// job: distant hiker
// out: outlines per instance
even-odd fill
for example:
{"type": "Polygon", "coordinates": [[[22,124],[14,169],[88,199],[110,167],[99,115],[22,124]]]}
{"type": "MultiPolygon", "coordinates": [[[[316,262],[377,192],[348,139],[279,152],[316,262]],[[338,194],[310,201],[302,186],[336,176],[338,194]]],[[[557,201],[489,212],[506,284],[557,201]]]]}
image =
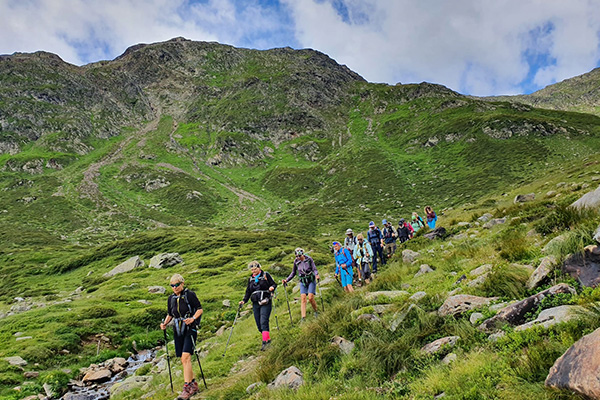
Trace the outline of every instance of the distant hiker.
{"type": "MultiPolygon", "coordinates": [[[[353,262],[352,264],[353,268],[356,267],[356,264],[353,252],[357,241],[352,229],[348,228],[346,232],[346,237],[344,241],[344,247],[348,249],[350,253],[353,258],[353,262]]],[[[359,268],[356,268],[357,273],[358,275],[358,279],[361,280],[361,273],[359,268]]]]}
{"type": "Polygon", "coordinates": [[[174,320],[174,339],[176,356],[181,358],[183,368],[184,382],[184,386],[181,395],[177,398],[186,400],[198,392],[198,384],[194,378],[191,359],[191,354],[193,353],[197,337],[197,329],[203,312],[201,304],[198,298],[194,292],[184,287],[184,278],[179,274],[175,274],[171,277],[170,282],[173,292],[168,299],[168,311],[164,322],[160,324],[160,328],[164,331],[171,320],[174,320]]]}
{"type": "Polygon", "coordinates": [[[411,236],[411,232],[404,218],[400,218],[398,228],[397,230],[398,240],[402,243],[406,242],[411,236]]]}
{"type": "Polygon", "coordinates": [[[421,217],[419,216],[417,212],[413,212],[412,215],[412,226],[414,230],[414,232],[418,232],[420,229],[425,227],[425,223],[421,217]]]}
{"type": "Polygon", "coordinates": [[[397,236],[391,223],[390,223],[385,219],[381,222],[384,226],[382,234],[383,234],[385,250],[384,253],[389,259],[395,253],[396,249],[396,242],[397,236]]]}
{"type": "Polygon", "coordinates": [[[252,300],[254,318],[258,329],[262,336],[262,342],[261,351],[264,351],[271,342],[269,324],[269,320],[272,308],[272,303],[271,298],[273,292],[277,286],[270,274],[262,270],[260,265],[257,261],[253,261],[248,264],[248,268],[251,272],[251,276],[248,281],[244,299],[238,303],[243,306],[249,299],[252,300]]]}
{"type": "Polygon", "coordinates": [[[301,304],[301,317],[303,321],[306,316],[306,309],[307,297],[314,311],[314,317],[318,316],[316,300],[315,301],[316,285],[316,281],[320,279],[314,260],[304,252],[303,248],[298,248],[294,251],[296,257],[293,264],[293,269],[291,273],[287,278],[281,281],[284,285],[292,279],[298,273],[300,282],[301,304]]]}
{"type": "Polygon", "coordinates": [[[364,240],[364,237],[362,233],[357,234],[357,243],[354,249],[354,253],[357,266],[362,272],[362,276],[364,277],[365,283],[369,283],[371,277],[370,266],[372,261],[373,253],[371,246],[368,242],[364,240]]]}
{"type": "Polygon", "coordinates": [[[372,220],[369,224],[369,230],[367,235],[369,243],[370,243],[374,253],[373,256],[372,271],[375,275],[378,269],[377,264],[377,257],[378,255],[380,260],[383,265],[387,264],[386,263],[386,259],[383,255],[383,249],[384,241],[382,233],[380,229],[376,227],[374,222],[372,220]]]}
{"type": "Polygon", "coordinates": [[[352,263],[352,257],[347,249],[342,247],[339,242],[333,242],[334,254],[336,265],[335,275],[340,277],[341,281],[341,285],[346,292],[353,292],[352,282],[353,278],[352,263]]]}
{"type": "Polygon", "coordinates": [[[437,220],[437,216],[430,206],[426,206],[424,210],[426,215],[427,225],[428,225],[430,229],[435,229],[436,224],[437,220]]]}

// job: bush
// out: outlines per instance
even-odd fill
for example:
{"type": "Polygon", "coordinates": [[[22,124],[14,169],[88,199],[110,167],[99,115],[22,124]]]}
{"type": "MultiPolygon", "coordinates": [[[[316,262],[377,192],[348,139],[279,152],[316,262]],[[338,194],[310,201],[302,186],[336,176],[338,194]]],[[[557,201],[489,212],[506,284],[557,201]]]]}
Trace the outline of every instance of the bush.
{"type": "Polygon", "coordinates": [[[69,375],[61,371],[52,371],[41,374],[40,379],[41,384],[49,384],[53,392],[57,393],[62,395],[68,389],[67,385],[70,379],[69,375]]]}
{"type": "Polygon", "coordinates": [[[49,360],[53,355],[54,353],[49,347],[37,345],[38,346],[28,347],[21,356],[30,363],[38,363],[43,364],[49,360]]]}

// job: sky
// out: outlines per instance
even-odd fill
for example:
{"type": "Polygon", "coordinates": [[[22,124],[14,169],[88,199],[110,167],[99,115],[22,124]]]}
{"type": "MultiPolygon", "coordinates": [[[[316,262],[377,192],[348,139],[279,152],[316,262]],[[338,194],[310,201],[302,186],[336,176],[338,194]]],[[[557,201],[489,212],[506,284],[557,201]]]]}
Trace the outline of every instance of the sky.
{"type": "Polygon", "coordinates": [[[43,50],[57,54],[65,61],[78,65],[115,58],[133,44],[158,42],[181,36],[191,40],[214,41],[239,47],[266,49],[277,47],[310,48],[323,52],[371,82],[398,83],[432,82],[444,85],[461,93],[479,96],[530,93],[549,85],[600,67],[600,0],[0,0],[0,54],[43,50]]]}

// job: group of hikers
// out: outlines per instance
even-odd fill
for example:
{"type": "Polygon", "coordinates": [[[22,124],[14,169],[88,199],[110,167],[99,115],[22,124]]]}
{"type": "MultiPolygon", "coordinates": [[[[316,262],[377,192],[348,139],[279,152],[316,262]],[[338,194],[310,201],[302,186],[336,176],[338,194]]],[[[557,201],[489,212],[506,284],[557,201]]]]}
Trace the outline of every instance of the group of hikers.
{"type": "MultiPolygon", "coordinates": [[[[430,229],[434,229],[437,219],[435,212],[429,206],[425,208],[426,222],[416,212],[412,213],[412,222],[407,222],[403,217],[399,221],[396,231],[390,222],[385,219],[381,222],[384,227],[381,231],[373,221],[370,222],[366,240],[362,232],[354,236],[352,229],[347,229],[344,245],[336,241],[332,243],[336,266],[335,274],[336,278],[346,292],[353,292],[353,267],[356,267],[359,285],[363,282],[369,283],[377,272],[378,266],[377,257],[383,266],[396,250],[396,242],[404,243],[427,224],[430,229]]],[[[183,367],[184,385],[178,399],[186,400],[198,392],[199,387],[193,376],[192,363],[192,353],[195,353],[202,373],[200,361],[196,347],[197,331],[203,312],[201,304],[196,294],[185,287],[185,279],[179,274],[174,274],[169,281],[173,292],[169,297],[167,303],[167,315],[159,327],[165,332],[165,347],[166,345],[166,327],[172,320],[176,356],[180,359],[183,367]]],[[[277,284],[270,274],[262,269],[259,261],[252,261],[247,265],[251,275],[248,279],[245,294],[239,305],[234,322],[234,326],[242,306],[252,300],[252,308],[256,326],[262,337],[261,350],[265,350],[271,343],[269,320],[273,307],[272,303],[277,284]]],[[[315,297],[320,276],[314,261],[302,248],[296,248],[292,271],[281,283],[285,286],[298,274],[301,300],[301,320],[305,321],[307,300],[311,305],[315,317],[319,316],[315,297]]]]}

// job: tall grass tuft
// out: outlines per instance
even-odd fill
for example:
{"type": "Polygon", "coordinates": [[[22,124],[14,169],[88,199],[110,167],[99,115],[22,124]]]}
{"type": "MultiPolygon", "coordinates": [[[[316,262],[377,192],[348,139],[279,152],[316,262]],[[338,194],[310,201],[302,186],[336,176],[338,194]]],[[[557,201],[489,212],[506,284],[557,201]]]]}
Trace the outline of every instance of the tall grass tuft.
{"type": "Polygon", "coordinates": [[[482,285],[480,289],[483,293],[481,294],[488,296],[496,296],[510,299],[521,298],[525,296],[526,292],[526,284],[528,277],[527,272],[522,268],[517,268],[505,265],[500,265],[492,271],[482,285]]]}

